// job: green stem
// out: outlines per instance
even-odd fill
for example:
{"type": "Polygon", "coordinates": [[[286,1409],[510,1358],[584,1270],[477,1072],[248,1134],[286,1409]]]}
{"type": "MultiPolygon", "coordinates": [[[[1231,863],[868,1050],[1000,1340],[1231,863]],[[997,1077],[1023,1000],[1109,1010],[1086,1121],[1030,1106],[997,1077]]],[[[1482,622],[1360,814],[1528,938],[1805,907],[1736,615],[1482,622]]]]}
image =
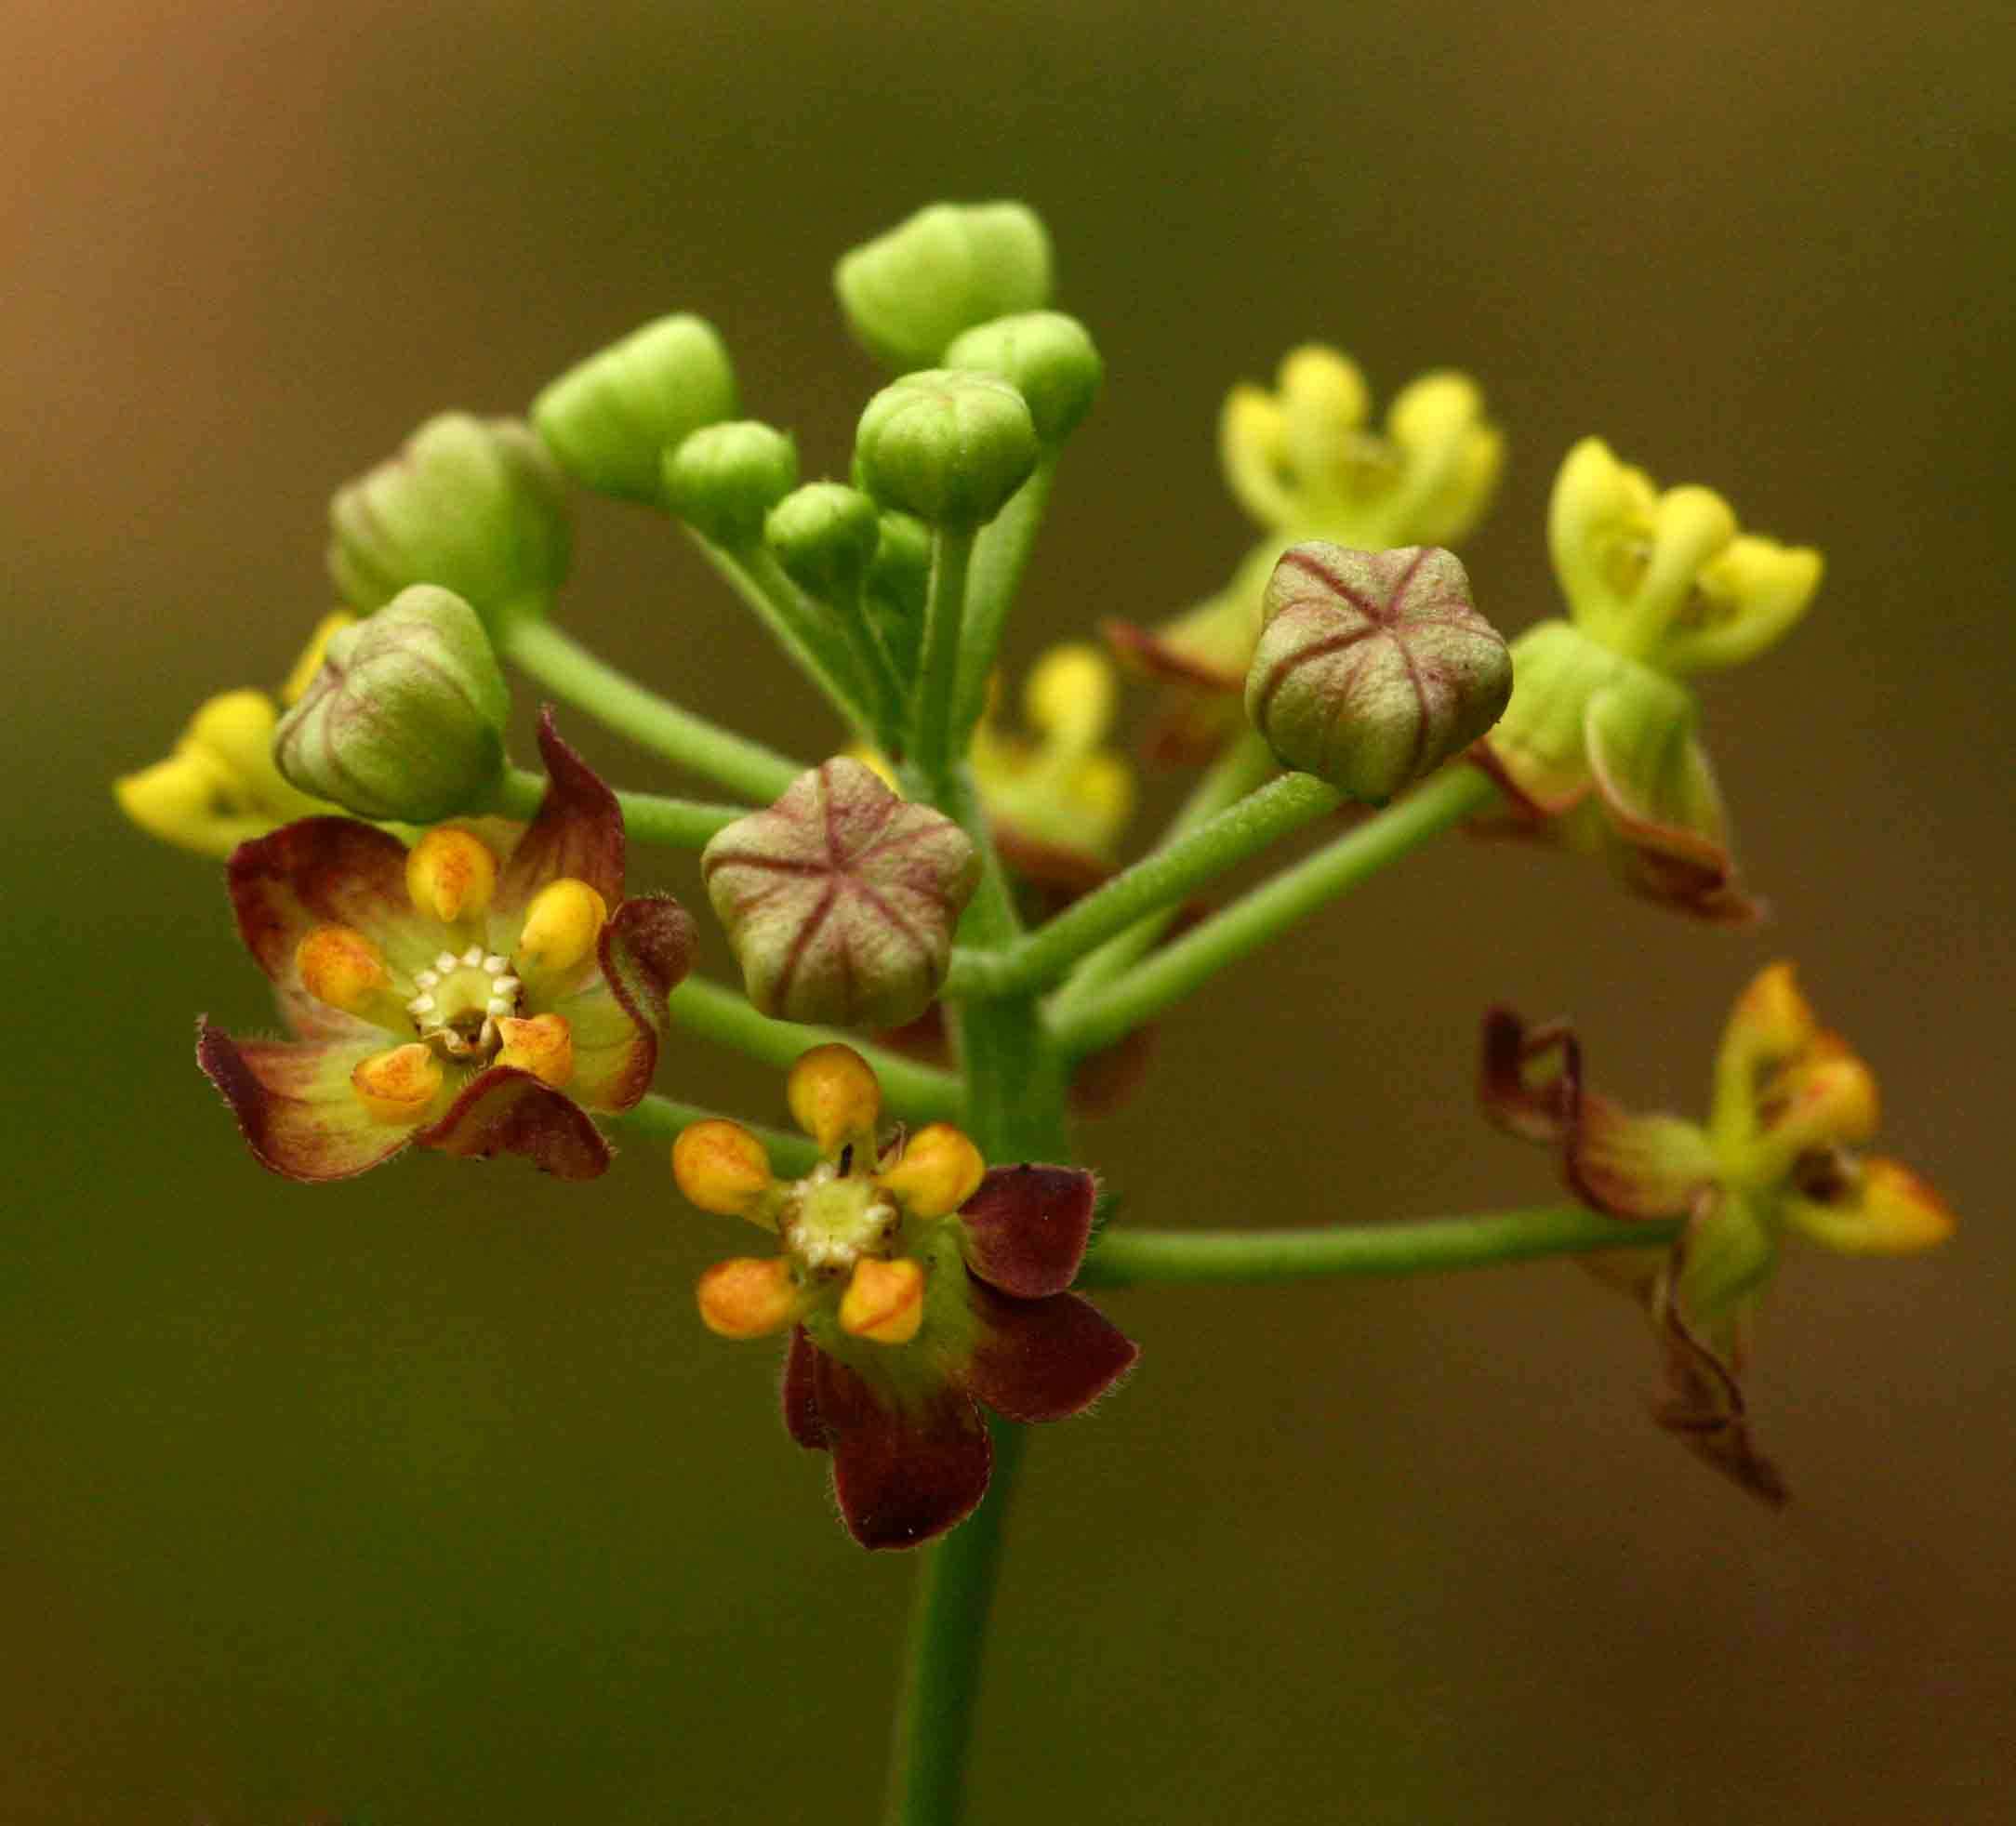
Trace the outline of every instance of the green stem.
{"type": "Polygon", "coordinates": [[[965,1094],[960,1080],[948,1072],[918,1063],[857,1037],[828,1028],[776,1020],[760,1013],[739,994],[721,985],[690,976],[671,992],[668,1004],[673,1022],[686,1030],[773,1065],[788,1066],[808,1049],[829,1042],[844,1042],[864,1057],[876,1073],[892,1112],[908,1118],[959,1120],[964,1109],[965,1094]]]}
{"type": "Polygon", "coordinates": [[[991,1426],[994,1458],[988,1492],[972,1517],[922,1553],[894,1736],[891,1784],[885,1819],[889,1826],[950,1826],[962,1813],[965,1764],[969,1751],[989,1613],[1004,1546],[1004,1522],[1027,1438],[1027,1428],[998,1422],[991,1426]]]}
{"type": "MultiPolygon", "coordinates": [[[[1167,849],[1265,784],[1279,766],[1267,743],[1247,724],[1200,781],[1161,836],[1159,847],[1167,849]]],[[[1173,905],[1138,922],[1086,957],[1052,1000],[1052,1015],[1060,1017],[1120,977],[1152,947],[1181,907],[1173,905]]]]}
{"type": "MultiPolygon", "coordinates": [[[[643,1139],[670,1143],[694,1122],[718,1118],[719,1112],[650,1093],[630,1109],[607,1118],[616,1126],[643,1139]]],[[[811,1171],[819,1159],[816,1146],[806,1136],[743,1121],[739,1124],[762,1141],[774,1169],[785,1176],[801,1176],[811,1171]]]]}
{"type": "Polygon", "coordinates": [[[1344,1277],[1395,1277],[1492,1266],[1557,1254],[1663,1246],[1678,1237],[1682,1221],[1625,1222],[1574,1205],[1557,1205],[1472,1216],[1292,1230],[1174,1232],[1117,1228],[1105,1234],[1085,1259],[1077,1285],[1109,1288],[1151,1284],[1255,1284],[1344,1277]]]}
{"type": "Polygon", "coordinates": [[[582,647],[536,611],[505,612],[497,616],[494,629],[499,651],[560,699],[572,704],[664,759],[764,804],[777,798],[805,768],[800,763],[725,729],[643,688],[582,647]]]}
{"type": "Polygon", "coordinates": [[[786,654],[820,694],[863,735],[874,737],[852,652],[827,611],[795,586],[765,548],[755,544],[733,551],[713,543],[690,526],[685,529],[696,548],[713,568],[756,615],[786,654]]]}
{"type": "MultiPolygon", "coordinates": [[[[750,807],[706,803],[640,792],[618,790],[615,794],[623,815],[627,834],[632,840],[673,848],[702,849],[719,830],[750,813],[750,807]]],[[[543,774],[514,766],[500,778],[487,809],[511,818],[528,818],[535,814],[549,785],[543,774]]]]}
{"type": "Polygon", "coordinates": [[[1143,961],[1120,982],[1053,1020],[1054,1039],[1070,1054],[1078,1057],[1121,1038],[1182,999],[1209,978],[1279,936],[1308,915],[1488,803],[1495,789],[1486,774],[1469,765],[1460,764],[1443,770],[1386,811],[1284,871],[1143,961]]]}
{"type": "Polygon", "coordinates": [[[1151,913],[1178,902],[1197,886],[1240,865],[1283,837],[1334,811],[1343,800],[1336,789],[1306,774],[1291,774],[1249,795],[1205,824],[1127,868],[1031,934],[1004,950],[956,955],[947,987],[948,995],[988,996],[1032,990],[1054,982],[1077,959],[1151,913]]]}
{"type": "Polygon", "coordinates": [[[953,724],[955,691],[969,571],[975,537],[973,528],[943,526],[934,529],[934,554],[927,600],[922,662],[915,704],[912,754],[918,771],[931,784],[933,802],[939,802],[956,755],[953,724]]]}
{"type": "Polygon", "coordinates": [[[962,738],[975,728],[985,709],[988,677],[994,666],[1006,619],[1017,594],[1050,498],[1059,451],[1047,448],[1030,478],[979,535],[975,549],[952,718],[955,735],[962,738]]]}

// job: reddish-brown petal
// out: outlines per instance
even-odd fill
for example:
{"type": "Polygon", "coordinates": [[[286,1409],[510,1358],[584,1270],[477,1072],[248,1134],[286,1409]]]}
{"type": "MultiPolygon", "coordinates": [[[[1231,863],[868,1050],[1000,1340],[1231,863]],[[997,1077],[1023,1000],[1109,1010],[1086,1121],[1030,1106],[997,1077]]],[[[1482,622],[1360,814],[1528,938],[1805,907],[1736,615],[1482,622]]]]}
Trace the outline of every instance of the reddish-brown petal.
{"type": "Polygon", "coordinates": [[[968,1286],[980,1324],[978,1342],[962,1375],[970,1395],[1010,1420],[1031,1422],[1054,1421],[1081,1413],[1134,1363],[1139,1350],[1089,1302],[1074,1294],[1060,1293],[1038,1300],[1011,1299],[975,1278],[968,1286]]]}
{"type": "Polygon", "coordinates": [[[1027,1164],[988,1170],[978,1189],[960,1210],[965,1261],[975,1276],[1008,1293],[1028,1299],[1061,1292],[1074,1280],[1090,1235],[1097,1191],[1094,1175],[1079,1169],[1027,1164]]]}
{"type": "Polygon", "coordinates": [[[613,908],[622,900],[625,874],[625,829],[616,795],[556,734],[550,706],[540,714],[538,741],[550,785],[534,819],[519,840],[501,872],[495,906],[508,913],[523,908],[542,887],[563,877],[586,881],[613,908]]]}
{"type": "Polygon", "coordinates": [[[888,1402],[855,1371],[821,1352],[815,1352],[814,1384],[821,1426],[833,1459],[833,1485],[843,1519],[855,1540],[869,1550],[913,1547],[946,1531],[969,1515],[984,1496],[991,1468],[991,1443],[986,1423],[967,1393],[948,1385],[903,1408],[888,1402]]]}
{"type": "Polygon", "coordinates": [[[229,1103],[254,1157],[269,1170],[297,1181],[317,1183],[353,1177],[396,1154],[408,1144],[414,1130],[377,1121],[354,1094],[349,1075],[361,1060],[383,1046],[383,1035],[365,1042],[238,1040],[204,1020],[198,1022],[198,1064],[229,1103]]]}
{"type": "Polygon", "coordinates": [[[1676,1293],[1684,1262],[1686,1243],[1684,1237],[1651,1294],[1651,1317],[1663,1346],[1666,1377],[1665,1392],[1653,1409],[1660,1425],[1678,1436],[1695,1455],[1768,1504],[1780,1507],[1789,1500],[1789,1490],[1773,1463],[1757,1452],[1750,1436],[1744,1396],[1733,1366],[1716,1353],[1688,1324],[1676,1293]]]}
{"type": "Polygon", "coordinates": [[[239,846],[227,864],[228,887],[242,937],[260,966],[282,991],[284,1008],[298,980],[294,958],[300,941],[315,927],[333,924],[355,928],[392,956],[417,962],[438,947],[438,929],[415,911],[405,887],[406,847],[384,831],[350,818],[318,817],[302,820],[239,846]]]}
{"type": "Polygon", "coordinates": [[[462,1157],[487,1158],[505,1152],[522,1154],[543,1171],[567,1180],[590,1180],[606,1170],[612,1151],[590,1118],[572,1099],[515,1066],[494,1065],[466,1085],[441,1119],[414,1136],[418,1145],[462,1157]]]}
{"type": "Polygon", "coordinates": [[[780,1390],[781,1408],[787,1431],[794,1441],[806,1449],[827,1450],[828,1437],[819,1409],[816,1386],[816,1350],[801,1326],[793,1329],[784,1362],[780,1390]]]}
{"type": "Polygon", "coordinates": [[[1581,1099],[1579,1039],[1564,1022],[1531,1026],[1512,1010],[1499,1006],[1487,1012],[1483,1024],[1479,1094],[1485,1115],[1507,1132],[1545,1145],[1558,1145],[1568,1133],[1581,1099]]]}

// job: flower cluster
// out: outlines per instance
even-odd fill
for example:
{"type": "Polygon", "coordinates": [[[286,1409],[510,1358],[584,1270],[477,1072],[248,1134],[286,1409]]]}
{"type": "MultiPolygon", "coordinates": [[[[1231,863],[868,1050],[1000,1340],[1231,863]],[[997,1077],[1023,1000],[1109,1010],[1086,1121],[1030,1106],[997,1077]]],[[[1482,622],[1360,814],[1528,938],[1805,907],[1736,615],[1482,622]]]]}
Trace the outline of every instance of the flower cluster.
{"type": "Polygon", "coordinates": [[[1070,1288],[1091,1235],[1096,1194],[1093,1175],[1079,1169],[1030,1164],[988,1170],[973,1142],[943,1122],[880,1141],[881,1089],[866,1061],[845,1045],[827,1044],[802,1054],[787,1080],[790,1110],[819,1150],[819,1163],[797,1180],[776,1178],[763,1142],[742,1124],[710,1118],[683,1130],[673,1148],[678,1186],[699,1208],[747,1219],[776,1236],[779,1254],[723,1261],[700,1279],[697,1303],[708,1327],[731,1339],[791,1333],[782,1388],[785,1425],[799,1445],[831,1453],[836,1498],[850,1531],[867,1548],[911,1547],[956,1525],[981,1501],[990,1475],[991,1447],[981,1407],[1021,1423],[1054,1421],[1081,1413],[1133,1365],[1136,1348],[1070,1288]]]}
{"type": "Polygon", "coordinates": [[[1871,1072],[1838,1036],[1821,1027],[1787,964],[1766,968],[1736,1001],[1716,1063],[1711,1113],[1705,1126],[1664,1114],[1636,1114],[1583,1088],[1580,1042],[1563,1023],[1532,1027],[1506,1010],[1494,1011],[1485,1021],[1480,1093],[1487,1112],[1506,1130],[1556,1149],[1571,1189],[1594,1209],[1625,1221],[1685,1220],[1671,1250],[1619,1250],[1587,1257],[1591,1268],[1642,1303],[1662,1343],[1667,1387],[1658,1418],[1703,1457],[1768,1501],[1783,1500],[1783,1482],[1750,1442],[1740,1381],[1751,1322],[1787,1236],[1795,1233],[1840,1254],[1903,1255],[1936,1245],[1950,1234],[1954,1220],[1935,1192],[1898,1161],[1858,1154],[1877,1127],[1877,1091],[1871,1072]]]}

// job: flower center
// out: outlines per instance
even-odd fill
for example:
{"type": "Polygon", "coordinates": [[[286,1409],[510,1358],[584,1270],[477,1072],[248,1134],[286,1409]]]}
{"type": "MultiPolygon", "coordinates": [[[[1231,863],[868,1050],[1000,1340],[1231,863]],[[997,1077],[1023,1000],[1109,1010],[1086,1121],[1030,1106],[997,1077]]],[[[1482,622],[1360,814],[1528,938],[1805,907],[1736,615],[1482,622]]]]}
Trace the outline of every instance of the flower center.
{"type": "Polygon", "coordinates": [[[780,1237],[799,1264],[808,1273],[824,1277],[848,1273],[863,1257],[889,1257],[902,1217],[897,1206],[867,1176],[849,1174],[829,1164],[821,1166],[793,1187],[777,1223],[780,1237]]]}
{"type": "Polygon", "coordinates": [[[417,973],[414,980],[418,992],[406,1005],[418,1036],[443,1060],[462,1065],[488,1065],[502,1045],[498,1019],[518,1013],[524,988],[508,958],[473,946],[458,956],[444,950],[431,968],[417,973]]]}

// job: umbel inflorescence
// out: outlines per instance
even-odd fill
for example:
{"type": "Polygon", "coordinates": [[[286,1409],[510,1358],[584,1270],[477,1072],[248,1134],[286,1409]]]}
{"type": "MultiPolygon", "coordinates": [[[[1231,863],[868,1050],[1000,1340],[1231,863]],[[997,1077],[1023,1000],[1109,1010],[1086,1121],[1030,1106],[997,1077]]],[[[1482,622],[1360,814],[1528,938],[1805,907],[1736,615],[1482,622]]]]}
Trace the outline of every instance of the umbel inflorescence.
{"type": "Polygon", "coordinates": [[[1438,370],[1400,390],[1382,417],[1355,364],[1326,346],[1293,351],[1270,387],[1235,386],[1219,427],[1227,483],[1260,532],[1224,584],[1156,628],[1114,620],[1045,656],[1017,694],[996,676],[1001,637],[1068,444],[1097,398],[1104,361],[1085,325],[1055,310],[1049,237],[1029,210],[936,205],[841,258],[835,282],[847,326],[891,372],[828,477],[804,480],[794,438],[745,410],[726,341],[692,314],[661,316],[551,380],[519,418],[444,412],[333,498],[328,569],[340,601],[279,692],[232,691],[201,707],[165,761],[118,782],[119,803],[152,834],[224,862],[229,902],[289,1037],[237,1039],[205,1022],[197,1053],[262,1165],[300,1182],[362,1173],[411,1145],[468,1158],[514,1153],[570,1181],[602,1176],[614,1131],[671,1141],[676,1185],[693,1206],[765,1232],[764,1253],[723,1258],[699,1277],[698,1316],[716,1335],[784,1339],[783,1417],[791,1438],[828,1456],[845,1526],[867,1547],[906,1547],[947,1533],[981,1502],[1008,1427],[1080,1414],[1131,1369],[1135,1348],[1074,1287],[1417,1268],[1553,1251],[1577,1255],[1646,1310],[1665,1371],[1660,1418],[1704,1459],[1772,1501],[1784,1485],[1753,1444],[1741,1383],[1751,1320],[1789,1234],[1865,1255],[1937,1243],[1951,1219],[1922,1180],[1862,1150],[1877,1126],[1874,1080],[1776,966],[1743,994],[1716,1067],[1709,1122],[1630,1115],[1585,1089],[1573,1031],[1494,1012],[1485,1025],[1482,1101],[1497,1122],[1556,1149],[1575,1204],[1522,1214],[1203,1237],[1097,1222],[1102,1197],[1073,1125],[1140,1088],[1147,1027],[1193,990],[1448,828],[1491,826],[1604,859],[1620,885],[1711,924],[1756,920],[1701,729],[1696,677],[1757,655],[1799,620],[1821,580],[1818,554],[1747,532],[1711,489],[1659,486],[1591,436],[1561,460],[1544,536],[1563,593],[1560,610],[1507,642],[1454,550],[1490,507],[1505,443],[1474,379],[1438,370]],[[607,496],[683,530],[824,707],[816,752],[787,756],[599,660],[560,626],[579,492],[607,496]],[[798,1135],[723,1116],[653,1090],[661,1039],[674,1025],[779,1065],[798,1135]],[[1203,770],[1171,829],[1121,863],[1134,773],[1111,739],[1121,679],[1155,681],[1150,759],[1203,770]],[[693,975],[694,919],[670,897],[626,895],[626,848],[636,841],[698,853],[704,896],[741,970],[738,987],[693,975]],[[603,721],[702,787],[695,799],[609,788],[561,738],[561,715],[603,721]],[[1321,825],[1328,834],[1261,887],[1213,907],[1213,883],[1284,839],[1321,825]],[[510,666],[542,692],[537,775],[509,761],[510,666]],[[1376,809],[1337,835],[1330,816],[1348,798],[1376,809]]]}

